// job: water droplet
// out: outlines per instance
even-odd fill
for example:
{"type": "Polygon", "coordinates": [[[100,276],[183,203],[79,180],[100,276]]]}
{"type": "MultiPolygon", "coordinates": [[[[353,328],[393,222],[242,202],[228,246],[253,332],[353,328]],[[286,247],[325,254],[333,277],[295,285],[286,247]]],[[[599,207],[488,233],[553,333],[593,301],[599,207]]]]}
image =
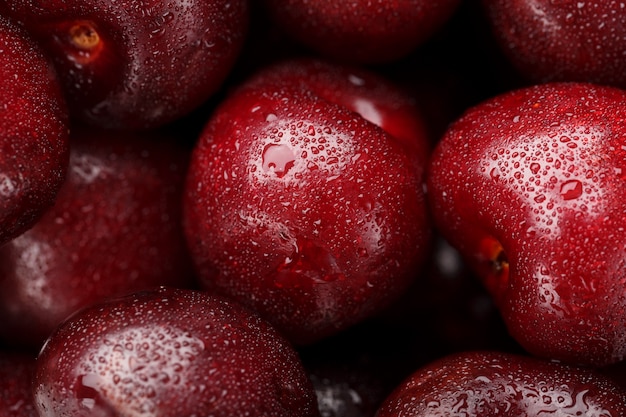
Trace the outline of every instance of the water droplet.
{"type": "Polygon", "coordinates": [[[348,75],[348,79],[353,85],[360,86],[361,86],[365,84],[365,80],[358,76],[351,74],[348,75]]]}
{"type": "Polygon", "coordinates": [[[536,175],[539,171],[541,167],[540,166],[538,163],[531,163],[530,168],[531,172],[536,175]]]}
{"type": "Polygon", "coordinates": [[[82,406],[90,410],[93,409],[99,396],[98,390],[98,376],[94,374],[86,374],[78,376],[78,381],[76,391],[77,398],[80,400],[82,406]]]}
{"type": "Polygon", "coordinates": [[[311,161],[307,163],[307,168],[310,170],[315,170],[319,169],[318,165],[311,161]]]}
{"type": "Polygon", "coordinates": [[[274,144],[270,144],[265,147],[262,156],[262,165],[264,170],[268,172],[274,172],[281,179],[294,165],[296,157],[292,151],[287,145],[274,144]]]}
{"type": "Polygon", "coordinates": [[[582,184],[579,180],[573,179],[575,180],[569,180],[565,182],[561,185],[560,192],[561,196],[566,200],[570,200],[578,198],[582,195],[582,184]]]}

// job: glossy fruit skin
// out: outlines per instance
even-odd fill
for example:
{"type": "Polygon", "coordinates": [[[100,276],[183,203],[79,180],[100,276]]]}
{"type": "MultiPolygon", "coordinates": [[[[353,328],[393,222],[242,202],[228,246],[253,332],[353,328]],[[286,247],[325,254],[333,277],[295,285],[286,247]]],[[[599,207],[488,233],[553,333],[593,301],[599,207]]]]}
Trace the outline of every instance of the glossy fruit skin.
{"type": "Polygon", "coordinates": [[[426,125],[415,98],[383,76],[358,66],[345,64],[341,65],[317,58],[306,57],[284,59],[261,70],[249,83],[259,82],[264,84],[275,83],[277,89],[286,84],[310,90],[322,98],[357,113],[370,122],[380,127],[416,154],[416,170],[421,176],[430,151],[429,140],[426,125]]]}
{"type": "Polygon", "coordinates": [[[248,6],[246,0],[212,0],[199,2],[146,0],[123,0],[114,2],[103,0],[75,1],[56,0],[43,2],[32,0],[10,0],[0,7],[0,11],[20,21],[44,47],[53,60],[61,77],[72,112],[76,117],[91,124],[107,128],[140,129],[156,127],[177,119],[202,103],[218,90],[233,66],[244,41],[248,22],[248,6]]]}
{"type": "Polygon", "coordinates": [[[76,128],[72,134],[70,163],[66,182],[60,190],[54,207],[47,211],[33,228],[0,248],[0,336],[9,344],[37,350],[58,324],[77,309],[108,297],[162,285],[185,287],[192,283],[192,265],[185,244],[181,221],[183,183],[188,163],[188,150],[172,144],[172,138],[151,134],[122,134],[76,128]]]}
{"type": "Polygon", "coordinates": [[[626,211],[622,197],[626,191],[626,93],[619,89],[579,83],[555,83],[535,86],[506,93],[471,108],[450,128],[433,153],[428,172],[428,194],[435,223],[449,241],[461,252],[492,294],[513,337],[528,351],[539,356],[583,364],[604,365],[622,360],[626,355],[626,211]]]}
{"type": "Polygon", "coordinates": [[[66,174],[69,152],[68,115],[58,79],[50,63],[39,48],[24,31],[4,17],[0,16],[0,97],[2,104],[0,108],[0,245],[19,235],[32,226],[45,210],[51,206],[66,174]]]}
{"type": "Polygon", "coordinates": [[[38,357],[34,388],[35,401],[40,417],[134,416],[153,415],[168,417],[259,415],[293,417],[318,416],[313,389],[294,349],[270,326],[256,315],[236,304],[200,291],[160,288],[156,290],[137,293],[88,307],[70,318],[49,339],[38,357]]]}
{"type": "Polygon", "coordinates": [[[384,63],[397,60],[407,55],[431,36],[448,20],[460,2],[456,0],[445,0],[434,2],[419,0],[377,0],[373,1],[361,0],[346,2],[338,2],[330,0],[265,0],[266,7],[275,22],[298,41],[322,55],[339,61],[365,64],[384,63]]]}
{"type": "Polygon", "coordinates": [[[32,396],[32,381],[35,369],[35,355],[6,351],[0,352],[0,410],[4,417],[39,417],[36,413],[32,396]]]}
{"type": "Polygon", "coordinates": [[[623,23],[626,16],[626,10],[620,0],[594,0],[588,1],[566,0],[555,1],[543,0],[482,0],[485,10],[489,17],[495,35],[506,55],[526,77],[536,81],[572,81],[593,82],[626,87],[626,61],[623,52],[626,48],[626,27],[623,23]]]}
{"type": "Polygon", "coordinates": [[[626,392],[608,379],[586,368],[577,368],[524,356],[488,351],[473,351],[453,354],[433,362],[415,372],[388,397],[378,411],[375,417],[426,417],[453,416],[480,417],[532,417],[546,415],[556,415],[564,417],[584,416],[592,417],[625,415],[626,409],[626,392]]]}
{"type": "Polygon", "coordinates": [[[319,96],[311,85],[284,83],[279,85],[271,75],[261,74],[241,87],[222,103],[205,128],[193,153],[186,186],[183,217],[187,239],[202,284],[205,289],[227,294],[251,307],[276,326],[294,343],[306,344],[340,331],[381,309],[409,285],[428,250],[430,229],[422,186],[422,172],[416,168],[416,153],[356,113],[319,96]]]}

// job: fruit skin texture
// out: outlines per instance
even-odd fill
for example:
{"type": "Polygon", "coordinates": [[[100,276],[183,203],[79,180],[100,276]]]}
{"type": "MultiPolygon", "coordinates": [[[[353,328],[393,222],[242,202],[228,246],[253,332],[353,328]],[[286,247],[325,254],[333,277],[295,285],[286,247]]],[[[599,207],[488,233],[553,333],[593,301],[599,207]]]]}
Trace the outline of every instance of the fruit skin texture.
{"type": "Polygon", "coordinates": [[[141,292],[88,307],[70,318],[49,339],[38,357],[34,386],[35,403],[40,417],[135,416],[157,415],[167,417],[216,416],[214,417],[250,416],[318,417],[313,389],[294,349],[267,323],[239,305],[198,291],[161,288],[153,291],[141,292]]]}
{"type": "Polygon", "coordinates": [[[626,93],[619,89],[579,83],[555,83],[535,86],[509,92],[471,108],[450,127],[433,153],[428,172],[428,195],[436,225],[449,242],[459,250],[490,291],[512,336],[528,351],[539,356],[583,364],[604,365],[622,360],[626,354],[626,207],[623,202],[626,185],[626,93]]]}
{"type": "Polygon", "coordinates": [[[492,26],[495,35],[505,53],[522,74],[535,81],[575,81],[594,82],[626,87],[626,61],[623,52],[626,48],[626,10],[623,6],[623,2],[616,0],[593,0],[589,1],[565,0],[560,1],[542,0],[483,0],[483,4],[492,26]]]}
{"type": "Polygon", "coordinates": [[[370,122],[380,127],[415,153],[417,174],[421,175],[430,152],[426,126],[415,99],[383,76],[354,65],[339,65],[317,58],[306,57],[286,59],[265,68],[257,77],[264,84],[275,83],[277,89],[286,84],[310,90],[322,98],[357,113],[370,122]]]}
{"type": "Polygon", "coordinates": [[[345,62],[360,63],[383,63],[399,59],[407,55],[431,36],[444,24],[456,9],[460,2],[456,0],[443,0],[435,2],[422,0],[360,0],[345,2],[339,2],[331,0],[265,0],[266,7],[275,22],[298,41],[324,56],[345,62]]]}
{"type": "Polygon", "coordinates": [[[32,396],[32,379],[34,375],[35,367],[35,356],[20,353],[5,351],[0,352],[0,409],[4,417],[39,417],[36,413],[32,396]]]}
{"type": "Polygon", "coordinates": [[[188,162],[188,151],[170,143],[172,138],[151,134],[116,134],[76,128],[72,134],[70,163],[66,181],[59,193],[54,207],[47,211],[33,228],[0,248],[0,335],[8,344],[39,350],[43,342],[59,323],[75,310],[103,298],[162,285],[191,286],[192,266],[185,244],[181,221],[183,184],[188,162]]]}
{"type": "Polygon", "coordinates": [[[431,363],[417,371],[395,389],[379,409],[375,417],[437,417],[442,416],[489,417],[532,417],[546,415],[565,417],[585,416],[589,417],[622,416],[626,411],[626,392],[608,379],[586,368],[578,368],[518,355],[484,351],[475,351],[452,354],[431,363]]]}
{"type": "Polygon", "coordinates": [[[203,288],[228,295],[251,307],[276,326],[294,343],[307,344],[342,330],[379,310],[401,293],[413,279],[428,250],[430,231],[422,185],[422,172],[416,168],[416,153],[353,111],[320,97],[312,85],[277,83],[271,75],[277,68],[272,68],[242,86],[221,104],[207,125],[194,150],[186,184],[183,218],[187,239],[203,288]]]}
{"type": "Polygon", "coordinates": [[[42,2],[31,0],[12,0],[0,5],[0,11],[20,21],[44,47],[53,60],[61,77],[73,115],[94,125],[109,128],[140,129],[159,126],[177,119],[202,103],[219,88],[231,69],[243,44],[248,24],[248,5],[246,0],[210,0],[201,2],[144,0],[122,0],[113,2],[106,0],[71,1],[55,0],[42,2]]]}
{"type": "Polygon", "coordinates": [[[68,115],[58,79],[51,65],[42,52],[23,30],[0,15],[0,102],[0,197],[0,245],[19,235],[33,225],[46,209],[50,207],[65,177],[69,154],[68,115]]]}

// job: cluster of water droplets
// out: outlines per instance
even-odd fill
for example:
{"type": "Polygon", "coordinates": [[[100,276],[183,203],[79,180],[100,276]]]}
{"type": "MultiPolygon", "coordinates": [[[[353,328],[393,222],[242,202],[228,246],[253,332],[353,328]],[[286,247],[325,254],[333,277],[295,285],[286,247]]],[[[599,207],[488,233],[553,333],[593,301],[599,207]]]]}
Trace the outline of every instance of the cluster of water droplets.
{"type": "Polygon", "coordinates": [[[548,133],[543,134],[539,141],[536,137],[522,137],[512,143],[487,151],[487,157],[482,160],[481,171],[497,183],[504,184],[517,195],[521,196],[526,207],[532,211],[531,216],[532,222],[526,225],[526,234],[533,235],[538,233],[555,238],[559,236],[560,218],[567,213],[578,211],[590,216],[603,211],[604,191],[598,184],[605,168],[601,166],[592,151],[598,142],[603,140],[606,136],[602,130],[584,127],[565,130],[555,129],[548,133]]]}
{"type": "Polygon", "coordinates": [[[116,408],[127,410],[134,416],[153,415],[157,407],[159,392],[175,389],[177,385],[181,391],[189,390],[186,373],[196,357],[202,353],[205,348],[203,341],[188,333],[172,326],[157,327],[149,326],[144,328],[138,327],[131,327],[105,338],[102,344],[90,353],[87,361],[79,367],[77,380],[79,401],[85,409],[92,409],[97,406],[100,397],[106,396],[106,403],[118,404],[116,408]]]}
{"type": "MultiPolygon", "coordinates": [[[[253,160],[249,170],[256,175],[258,179],[267,178],[291,179],[295,181],[307,181],[306,176],[313,173],[317,176],[323,175],[326,181],[331,181],[337,178],[346,164],[355,162],[361,155],[354,153],[351,143],[351,138],[344,133],[335,131],[329,124],[308,120],[300,120],[278,121],[275,114],[269,113],[265,116],[268,124],[261,137],[256,138],[261,145],[259,160],[253,160]]],[[[255,106],[251,112],[260,111],[255,106]]]]}
{"type": "MultiPolygon", "coordinates": [[[[456,416],[507,416],[600,417],[616,417],[606,406],[610,407],[613,394],[602,392],[603,382],[591,378],[585,371],[571,370],[564,366],[532,359],[490,353],[464,354],[448,357],[415,373],[397,392],[405,397],[393,397],[396,406],[406,409],[407,415],[435,417],[456,416]]],[[[389,414],[380,413],[384,417],[389,414]]]]}

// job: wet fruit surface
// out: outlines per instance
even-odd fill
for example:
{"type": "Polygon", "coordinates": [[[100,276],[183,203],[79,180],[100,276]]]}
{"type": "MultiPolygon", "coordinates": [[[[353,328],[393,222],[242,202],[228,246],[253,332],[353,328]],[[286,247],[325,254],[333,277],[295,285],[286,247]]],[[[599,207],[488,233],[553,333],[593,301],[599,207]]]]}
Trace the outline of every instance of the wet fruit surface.
{"type": "Polygon", "coordinates": [[[230,71],[243,44],[247,26],[247,2],[243,0],[194,2],[181,1],[157,2],[134,0],[115,2],[95,0],[91,1],[51,1],[35,4],[25,1],[13,1],[1,6],[0,10],[23,23],[44,47],[53,60],[62,79],[68,100],[74,116],[100,127],[133,129],[155,127],[172,121],[185,115],[217,91],[230,71]]]}
{"type": "Polygon", "coordinates": [[[4,17],[0,17],[0,100],[0,245],[28,229],[54,201],[56,195],[65,177],[69,155],[68,144],[68,117],[59,82],[44,54],[27,34],[4,17]]]}
{"type": "Polygon", "coordinates": [[[477,417],[557,415],[564,417],[586,416],[591,417],[619,416],[626,412],[625,392],[611,381],[587,369],[568,367],[555,363],[545,362],[534,358],[491,352],[469,352],[455,354],[438,360],[414,373],[390,395],[378,411],[377,417],[397,417],[458,416],[477,417]]]}
{"type": "Polygon", "coordinates": [[[72,136],[72,147],[68,175],[55,204],[33,228],[0,248],[0,335],[8,342],[38,350],[43,341],[60,322],[77,309],[106,297],[162,285],[191,286],[191,262],[186,250],[181,225],[170,220],[180,218],[183,181],[187,166],[187,153],[181,148],[169,143],[169,138],[149,135],[128,134],[124,135],[76,130],[72,136]]]}
{"type": "Polygon", "coordinates": [[[593,84],[528,84],[573,78],[623,86],[623,3],[612,1],[537,0],[533,1],[303,0],[8,0],[0,3],[0,136],[0,196],[35,185],[28,204],[8,210],[0,199],[0,354],[16,348],[27,352],[26,368],[16,355],[0,360],[0,415],[30,417],[205,417],[209,416],[348,417],[623,416],[626,312],[625,110],[626,92],[593,84]],[[57,77],[56,101],[39,88],[57,77]],[[38,68],[42,53],[30,54],[36,41],[51,61],[38,68]],[[165,283],[171,287],[127,293],[165,283]]]}
{"type": "Polygon", "coordinates": [[[454,124],[440,143],[431,161],[429,181],[429,192],[436,222],[445,235],[464,255],[492,292],[513,335],[529,351],[541,356],[591,364],[604,364],[621,360],[626,354],[626,294],[623,290],[626,268],[626,219],[622,197],[625,191],[626,151],[624,116],[626,94],[618,89],[581,84],[547,84],[505,94],[473,108],[454,124]]]}
{"type": "Polygon", "coordinates": [[[458,0],[449,0],[430,2],[421,0],[367,1],[354,1],[347,3],[339,3],[328,0],[316,0],[312,1],[300,0],[266,0],[265,4],[278,25],[300,42],[321,54],[339,60],[363,63],[378,63],[396,60],[406,55],[427,39],[446,22],[459,4],[458,0]]]}
{"type": "Polygon", "coordinates": [[[101,416],[136,416],[157,415],[167,417],[202,415],[222,416],[249,415],[316,416],[315,394],[295,352],[276,331],[255,315],[235,304],[200,292],[162,288],[154,291],[140,293],[93,306],[72,317],[48,341],[38,359],[35,389],[36,406],[41,417],[64,416],[72,417],[101,416]]]}
{"type": "Polygon", "coordinates": [[[193,155],[186,189],[184,219],[189,244],[204,288],[229,294],[255,309],[298,343],[307,343],[336,332],[371,314],[389,302],[412,280],[415,269],[423,261],[428,246],[429,232],[422,187],[422,171],[415,168],[415,156],[381,129],[348,109],[325,100],[307,88],[286,82],[279,89],[271,75],[266,85],[260,76],[233,94],[217,111],[202,135],[193,155]]]}
{"type": "Polygon", "coordinates": [[[582,81],[603,83],[626,87],[626,63],[623,52],[626,47],[626,28],[623,23],[626,13],[623,2],[615,0],[588,0],[584,1],[572,0],[551,1],[547,0],[482,0],[497,38],[506,54],[525,76],[537,81],[582,81]]]}

